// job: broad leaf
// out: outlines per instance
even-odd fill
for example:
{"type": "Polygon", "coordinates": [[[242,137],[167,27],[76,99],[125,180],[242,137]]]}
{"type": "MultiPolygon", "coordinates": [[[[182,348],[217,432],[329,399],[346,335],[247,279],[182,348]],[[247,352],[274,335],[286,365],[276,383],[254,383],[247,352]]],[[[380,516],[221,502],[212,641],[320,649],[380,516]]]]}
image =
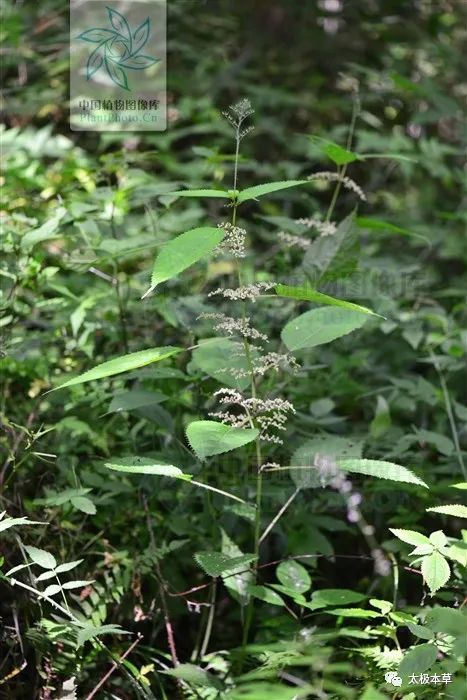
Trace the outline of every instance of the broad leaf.
{"type": "Polygon", "coordinates": [[[429,588],[432,595],[448,582],[451,573],[449,565],[446,559],[439,552],[435,551],[431,554],[426,556],[422,559],[421,570],[424,579],[429,588]]]}
{"type": "Polygon", "coordinates": [[[55,557],[47,551],[37,548],[33,546],[25,546],[25,549],[32,561],[37,564],[41,567],[45,569],[55,569],[57,563],[55,557]]]}
{"type": "Polygon", "coordinates": [[[467,506],[459,504],[454,504],[450,505],[447,505],[427,508],[426,510],[429,512],[433,512],[441,514],[448,515],[461,518],[467,518],[467,506]]]}
{"type": "Polygon", "coordinates": [[[428,488],[426,483],[407,468],[390,462],[368,459],[345,459],[338,462],[339,467],[344,471],[366,475],[398,482],[411,483],[428,488]]]}
{"type": "Polygon", "coordinates": [[[313,593],[309,607],[312,609],[318,609],[328,607],[347,605],[361,602],[367,596],[347,589],[322,589],[313,593]]]}
{"type": "Polygon", "coordinates": [[[177,347],[167,346],[168,347],[154,348],[140,351],[121,356],[105,362],[82,374],[69,380],[52,391],[79,384],[116,375],[121,373],[130,371],[170,357],[182,351],[182,349],[177,347]]]}
{"type": "Polygon", "coordinates": [[[151,288],[144,294],[143,298],[153,291],[157,285],[174,277],[198,261],[210,254],[217,247],[224,237],[225,232],[222,228],[206,227],[200,227],[188,231],[180,235],[163,245],[155,260],[151,280],[151,288]]]}
{"type": "Polygon", "coordinates": [[[302,349],[315,347],[332,341],[362,326],[368,318],[368,314],[351,310],[325,307],[308,311],[287,323],[282,331],[281,336],[284,343],[291,352],[302,349]]]}
{"type": "Polygon", "coordinates": [[[250,595],[267,603],[278,606],[284,606],[285,604],[283,600],[279,594],[275,591],[265,586],[251,585],[247,588],[250,595]]]}
{"type": "Polygon", "coordinates": [[[229,571],[240,568],[247,569],[249,564],[257,558],[254,554],[245,554],[235,557],[231,557],[220,552],[199,552],[194,554],[194,558],[201,567],[209,576],[218,577],[229,571]]]}
{"type": "MultiPolygon", "coordinates": [[[[253,574],[250,570],[246,570],[244,565],[240,565],[227,572],[223,577],[223,581],[225,586],[231,593],[234,598],[238,601],[241,606],[247,605],[250,599],[250,595],[248,591],[249,586],[253,583],[253,574]]],[[[230,538],[224,530],[221,530],[222,540],[221,549],[223,554],[228,556],[230,559],[243,556],[243,553],[237,545],[230,538]]]]}
{"type": "Polygon", "coordinates": [[[430,540],[426,536],[422,534],[412,530],[402,529],[389,528],[390,531],[399,539],[405,542],[414,546],[425,545],[431,545],[430,540]]]}
{"type": "Polygon", "coordinates": [[[275,291],[278,296],[291,298],[299,300],[310,301],[325,305],[335,306],[376,316],[380,316],[369,308],[344,300],[335,298],[308,287],[296,287],[279,284],[275,287],[275,291]]]}
{"type": "Polygon", "coordinates": [[[311,183],[307,180],[288,180],[284,181],[280,181],[262,184],[241,190],[238,196],[237,200],[239,204],[249,200],[256,199],[267,194],[302,185],[309,184],[311,183]]]}
{"type": "Polygon", "coordinates": [[[401,677],[406,678],[410,677],[412,674],[419,675],[431,667],[435,663],[438,654],[438,650],[436,646],[428,643],[424,643],[415,647],[406,653],[399,666],[398,672],[401,677]]]}
{"type": "Polygon", "coordinates": [[[186,430],[187,438],[193,450],[201,461],[210,456],[220,454],[230,451],[243,446],[251,442],[257,438],[259,434],[259,430],[250,428],[236,428],[214,421],[196,421],[189,424],[186,430]]]}
{"type": "Polygon", "coordinates": [[[295,593],[303,593],[309,590],[311,586],[311,579],[307,571],[304,566],[293,560],[283,562],[277,567],[276,576],[283,586],[295,593]]]}

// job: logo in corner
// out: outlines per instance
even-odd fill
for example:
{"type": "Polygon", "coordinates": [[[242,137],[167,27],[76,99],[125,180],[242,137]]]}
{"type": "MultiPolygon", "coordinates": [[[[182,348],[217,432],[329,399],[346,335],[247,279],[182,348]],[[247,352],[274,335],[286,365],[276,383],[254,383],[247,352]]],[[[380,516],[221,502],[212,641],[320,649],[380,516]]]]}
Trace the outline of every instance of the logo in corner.
{"type": "Polygon", "coordinates": [[[394,671],[390,671],[386,673],[385,674],[385,681],[388,683],[392,684],[393,686],[400,687],[402,684],[402,678],[394,671]]]}
{"type": "Polygon", "coordinates": [[[124,15],[107,6],[108,17],[111,28],[98,27],[90,29],[80,34],[77,38],[96,45],[88,59],[86,69],[87,80],[91,79],[100,69],[105,70],[108,76],[115,85],[126,90],[130,91],[126,70],[144,70],[161,60],[141,53],[151,34],[151,21],[149,17],[133,30],[124,15]]]}

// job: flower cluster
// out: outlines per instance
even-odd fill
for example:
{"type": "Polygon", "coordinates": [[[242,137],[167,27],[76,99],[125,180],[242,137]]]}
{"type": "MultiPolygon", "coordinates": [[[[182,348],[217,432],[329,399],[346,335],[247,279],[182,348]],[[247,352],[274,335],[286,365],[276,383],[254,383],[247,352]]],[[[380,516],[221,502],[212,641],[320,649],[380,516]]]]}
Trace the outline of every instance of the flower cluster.
{"type": "Polygon", "coordinates": [[[305,250],[310,246],[312,241],[302,236],[298,235],[291,234],[286,232],[280,231],[278,234],[278,238],[283,242],[286,247],[292,247],[297,246],[305,250]]]}
{"type": "Polygon", "coordinates": [[[268,340],[267,336],[251,326],[250,321],[250,317],[236,318],[228,316],[222,313],[214,313],[203,313],[197,318],[202,319],[210,319],[215,320],[214,329],[223,333],[229,336],[239,335],[246,339],[256,340],[260,339],[266,341],[268,340]]]}
{"type": "Polygon", "coordinates": [[[335,223],[330,221],[322,221],[318,215],[314,215],[313,217],[301,218],[295,220],[295,223],[299,224],[304,225],[308,228],[312,228],[316,229],[321,236],[327,236],[335,234],[337,228],[335,223]]]}
{"type": "Polygon", "coordinates": [[[310,175],[307,179],[311,181],[316,180],[325,180],[331,182],[336,181],[340,181],[344,188],[354,192],[362,201],[366,201],[366,195],[358,184],[353,180],[347,176],[343,176],[338,173],[329,171],[322,171],[310,175]]]}
{"type": "Polygon", "coordinates": [[[219,295],[231,300],[249,300],[253,302],[264,292],[276,287],[276,282],[258,282],[231,289],[232,288],[219,288],[209,293],[208,297],[219,295]]]}
{"type": "Polygon", "coordinates": [[[224,239],[216,249],[216,253],[220,253],[229,254],[237,258],[244,258],[246,255],[245,245],[246,235],[245,229],[235,226],[228,222],[223,222],[217,225],[218,227],[224,229],[225,233],[224,239]]]}
{"type": "Polygon", "coordinates": [[[223,388],[214,393],[222,406],[235,406],[240,409],[240,413],[234,413],[230,410],[223,410],[210,413],[211,416],[219,419],[224,423],[236,427],[243,427],[249,424],[255,424],[259,427],[261,440],[278,444],[283,442],[279,437],[270,431],[277,430],[284,431],[288,413],[296,413],[293,405],[288,401],[280,398],[268,399],[261,399],[256,397],[246,398],[237,390],[228,388],[223,388]]]}
{"type": "Polygon", "coordinates": [[[245,119],[252,115],[254,111],[249,100],[245,98],[232,105],[230,105],[226,111],[222,112],[223,116],[228,120],[237,133],[237,138],[241,139],[254,129],[253,125],[242,130],[240,128],[245,119]]]}

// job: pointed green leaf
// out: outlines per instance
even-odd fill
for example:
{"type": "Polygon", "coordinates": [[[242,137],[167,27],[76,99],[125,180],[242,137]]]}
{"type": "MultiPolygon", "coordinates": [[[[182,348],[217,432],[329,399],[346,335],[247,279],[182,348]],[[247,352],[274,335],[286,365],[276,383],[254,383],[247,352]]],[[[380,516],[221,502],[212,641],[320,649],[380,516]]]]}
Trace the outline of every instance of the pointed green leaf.
{"type": "Polygon", "coordinates": [[[78,497],[71,498],[71,504],[78,510],[84,513],[92,515],[96,514],[97,510],[95,505],[92,500],[86,497],[80,496],[76,496],[78,497]]]}
{"type": "Polygon", "coordinates": [[[25,546],[25,549],[32,561],[37,564],[41,567],[45,569],[55,569],[57,563],[55,557],[47,551],[37,548],[33,546],[25,546]]]}
{"type": "Polygon", "coordinates": [[[168,347],[155,348],[143,350],[118,357],[100,364],[93,368],[55,388],[52,391],[79,384],[116,375],[121,373],[130,371],[170,357],[182,351],[182,349],[177,347],[167,346],[168,347]]]}
{"type": "Polygon", "coordinates": [[[394,481],[414,484],[428,488],[426,483],[407,468],[397,464],[384,461],[367,459],[345,459],[338,462],[339,466],[342,470],[394,481]]]}
{"type": "Polygon", "coordinates": [[[406,653],[403,659],[399,665],[399,675],[404,678],[409,678],[412,674],[419,675],[431,667],[435,663],[438,652],[436,645],[425,643],[415,647],[406,653]]]}
{"type": "Polygon", "coordinates": [[[121,458],[112,458],[105,463],[105,467],[112,470],[132,474],[143,474],[159,476],[166,476],[174,478],[186,478],[186,476],[180,468],[172,465],[162,465],[157,463],[154,459],[142,457],[125,457],[121,458]]]}
{"type": "Polygon", "coordinates": [[[441,514],[448,515],[461,518],[467,518],[467,506],[459,504],[454,504],[450,505],[447,505],[427,508],[426,510],[429,512],[433,512],[441,514]]]}
{"type": "Polygon", "coordinates": [[[277,567],[276,574],[279,581],[287,588],[296,593],[303,593],[309,590],[311,586],[311,579],[307,571],[304,566],[293,560],[283,562],[277,567]]]}
{"type": "Polygon", "coordinates": [[[339,616],[354,618],[371,619],[382,617],[382,613],[364,609],[356,608],[335,608],[337,609],[328,610],[324,611],[328,614],[339,616]]]}
{"type": "Polygon", "coordinates": [[[228,192],[222,190],[208,189],[195,189],[191,190],[184,190],[172,191],[164,195],[187,197],[214,198],[220,198],[229,199],[229,195],[228,192]]]}
{"type": "Polygon", "coordinates": [[[78,647],[83,646],[85,642],[102,635],[109,634],[131,634],[121,628],[117,625],[109,624],[99,626],[87,625],[78,631],[77,641],[78,647]]]}
{"type": "Polygon", "coordinates": [[[279,284],[275,286],[275,291],[278,296],[293,298],[299,300],[310,301],[325,305],[335,306],[376,316],[380,316],[369,308],[344,300],[338,299],[320,292],[314,289],[306,287],[296,287],[279,284]]]}
{"type": "Polygon", "coordinates": [[[61,564],[55,569],[56,573],[61,573],[69,571],[75,568],[84,561],[81,559],[61,564]]]}
{"type": "Polygon", "coordinates": [[[151,280],[151,286],[142,298],[146,297],[157,285],[174,277],[198,261],[210,254],[220,243],[226,234],[222,228],[206,227],[200,227],[188,231],[180,235],[163,245],[155,260],[151,280]]]}
{"type": "Polygon", "coordinates": [[[255,440],[260,432],[256,429],[236,428],[214,421],[196,421],[189,424],[186,430],[187,438],[193,450],[200,460],[204,460],[208,456],[220,454],[230,451],[243,446],[255,440]]]}
{"type": "Polygon", "coordinates": [[[414,546],[425,545],[431,546],[430,540],[426,536],[422,534],[412,530],[402,529],[389,528],[390,532],[391,532],[399,539],[405,542],[414,546]]]}
{"type": "Polygon", "coordinates": [[[357,603],[359,603],[364,600],[366,596],[360,593],[351,590],[343,589],[323,589],[313,592],[311,602],[309,607],[313,610],[328,607],[347,605],[357,603]]]}
{"type": "Polygon", "coordinates": [[[280,181],[262,184],[245,189],[240,192],[237,200],[239,204],[249,200],[256,199],[270,193],[306,184],[310,184],[309,180],[287,180],[285,181],[280,181]]]}
{"type": "Polygon", "coordinates": [[[285,605],[284,601],[278,593],[270,588],[265,586],[253,585],[248,586],[248,593],[255,598],[259,599],[270,604],[283,607],[285,605]]]}
{"type": "Polygon", "coordinates": [[[319,150],[337,165],[344,165],[355,161],[359,159],[359,155],[347,149],[332,141],[316,136],[310,136],[312,143],[318,146],[319,150]]]}
{"type": "Polygon", "coordinates": [[[234,569],[242,568],[247,569],[249,564],[257,558],[254,554],[245,554],[238,556],[232,557],[220,552],[214,552],[208,551],[206,552],[199,552],[194,554],[194,558],[201,567],[209,576],[218,577],[225,573],[234,569]]]}
{"type": "Polygon", "coordinates": [[[294,351],[302,349],[315,347],[332,341],[362,326],[368,318],[368,314],[346,309],[330,308],[325,307],[308,311],[286,324],[281,333],[282,340],[289,350],[294,351]]]}
{"type": "Polygon", "coordinates": [[[439,552],[435,551],[433,553],[423,558],[421,566],[421,571],[424,579],[429,588],[432,595],[448,582],[451,573],[449,565],[446,559],[439,552]]]}
{"type": "Polygon", "coordinates": [[[56,584],[50,584],[43,592],[44,596],[52,597],[57,594],[61,591],[61,589],[60,585],[56,584]]]}

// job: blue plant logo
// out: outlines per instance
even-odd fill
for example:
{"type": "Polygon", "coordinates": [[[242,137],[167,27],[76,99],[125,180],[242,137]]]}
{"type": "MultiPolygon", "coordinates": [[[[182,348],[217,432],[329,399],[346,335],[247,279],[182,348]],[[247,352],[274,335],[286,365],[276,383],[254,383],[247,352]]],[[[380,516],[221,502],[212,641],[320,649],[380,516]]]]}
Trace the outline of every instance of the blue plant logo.
{"type": "Polygon", "coordinates": [[[130,90],[128,82],[127,70],[144,70],[161,60],[141,53],[149,38],[151,31],[151,21],[148,16],[134,31],[125,17],[117,11],[107,6],[107,10],[111,28],[92,28],[80,34],[78,38],[84,41],[97,45],[90,55],[87,62],[87,80],[89,80],[101,69],[105,70],[113,83],[122,88],[130,90]]]}

